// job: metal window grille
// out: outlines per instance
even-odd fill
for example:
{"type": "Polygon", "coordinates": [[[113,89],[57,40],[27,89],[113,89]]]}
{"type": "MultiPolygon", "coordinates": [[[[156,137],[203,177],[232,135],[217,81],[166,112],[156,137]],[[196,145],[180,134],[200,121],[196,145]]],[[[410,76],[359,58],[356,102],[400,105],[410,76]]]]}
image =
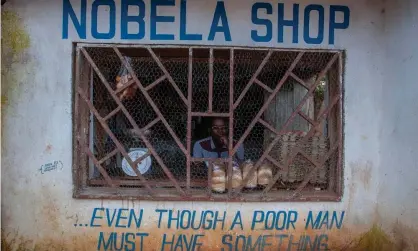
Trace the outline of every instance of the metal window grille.
{"type": "Polygon", "coordinates": [[[77,43],[75,47],[74,152],[73,180],[75,198],[137,199],[150,200],[269,201],[340,201],[342,194],[342,136],[342,86],[343,52],[324,50],[298,50],[218,47],[93,44],[77,43]],[[228,121],[228,141],[227,158],[202,158],[193,156],[193,147],[196,141],[209,136],[210,118],[221,117],[228,121]],[[239,146],[244,146],[244,162],[233,162],[239,146]],[[140,155],[131,154],[139,150],[140,155]]]}

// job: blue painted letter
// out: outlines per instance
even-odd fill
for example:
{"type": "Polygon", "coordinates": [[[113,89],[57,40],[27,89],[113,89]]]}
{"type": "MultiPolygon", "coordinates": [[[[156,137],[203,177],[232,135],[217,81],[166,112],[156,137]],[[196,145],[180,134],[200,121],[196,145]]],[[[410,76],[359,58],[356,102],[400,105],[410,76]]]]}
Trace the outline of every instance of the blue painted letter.
{"type": "Polygon", "coordinates": [[[311,4],[306,7],[304,13],[304,41],[309,44],[320,44],[323,42],[324,34],[324,9],[321,5],[311,4]],[[318,12],[318,33],[317,37],[312,38],[309,33],[310,31],[310,14],[313,10],[318,12]]]}
{"type": "Polygon", "coordinates": [[[63,39],[67,39],[68,37],[68,33],[69,25],[68,21],[69,17],[70,17],[76,30],[78,34],[81,39],[86,39],[86,0],[81,0],[80,13],[80,21],[78,20],[73,8],[72,7],[70,0],[63,0],[63,25],[62,30],[63,28],[62,35],[63,39]]]}
{"type": "Polygon", "coordinates": [[[283,44],[284,40],[284,26],[289,26],[293,27],[293,37],[292,42],[294,43],[298,43],[298,37],[299,17],[299,4],[293,4],[293,20],[284,20],[284,4],[279,2],[278,7],[278,42],[283,44]]]}
{"type": "Polygon", "coordinates": [[[115,2],[112,0],[95,0],[92,5],[91,17],[92,19],[92,24],[91,28],[92,36],[97,39],[112,39],[115,35],[115,29],[116,9],[115,2]],[[106,33],[100,33],[98,30],[98,9],[100,5],[104,5],[109,7],[109,31],[106,33]]]}
{"type": "Polygon", "coordinates": [[[104,211],[104,208],[94,208],[93,213],[90,224],[90,227],[101,227],[101,225],[94,225],[94,221],[96,217],[98,219],[102,219],[104,218],[100,216],[96,216],[96,212],[100,210],[103,211],[104,211]]]}
{"type": "Polygon", "coordinates": [[[151,32],[150,39],[153,40],[174,40],[174,37],[175,38],[173,34],[157,34],[157,22],[163,22],[172,23],[176,20],[174,16],[158,16],[157,13],[157,7],[160,6],[175,6],[175,1],[169,0],[152,0],[151,3],[151,15],[150,19],[151,23],[151,32]]]}
{"type": "Polygon", "coordinates": [[[335,38],[335,29],[347,29],[349,25],[350,19],[350,9],[346,6],[335,5],[331,5],[330,7],[330,11],[329,32],[329,44],[334,44],[335,38]],[[342,12],[344,17],[342,23],[337,23],[336,20],[336,12],[342,12]]]}
{"type": "Polygon", "coordinates": [[[265,25],[266,29],[266,33],[263,37],[263,35],[258,35],[258,34],[257,30],[251,30],[251,37],[253,41],[258,42],[269,42],[272,38],[272,23],[270,20],[266,19],[258,18],[257,14],[259,9],[265,9],[267,14],[272,14],[273,10],[272,9],[272,5],[268,3],[255,3],[252,7],[251,15],[252,23],[259,25],[265,25]]]}
{"type": "Polygon", "coordinates": [[[225,37],[226,42],[227,41],[231,41],[231,36],[227,17],[225,8],[224,3],[223,1],[218,1],[216,7],[212,23],[208,37],[208,41],[213,41],[216,33],[219,32],[223,32],[225,37]],[[218,27],[219,22],[220,20],[222,24],[218,27]]]}
{"type": "Polygon", "coordinates": [[[141,0],[122,0],[121,5],[121,39],[143,39],[145,35],[145,24],[144,20],[145,14],[145,5],[143,1],[141,0]],[[130,22],[134,22],[138,23],[139,29],[137,33],[129,33],[128,30],[128,23],[130,22]],[[139,14],[134,16],[129,16],[128,14],[129,6],[132,5],[138,6],[139,12],[139,14]]]}
{"type": "Polygon", "coordinates": [[[185,0],[181,0],[180,13],[180,40],[202,40],[202,35],[200,34],[187,34],[187,28],[186,30],[187,24],[187,7],[186,9],[187,1],[185,0]]]}

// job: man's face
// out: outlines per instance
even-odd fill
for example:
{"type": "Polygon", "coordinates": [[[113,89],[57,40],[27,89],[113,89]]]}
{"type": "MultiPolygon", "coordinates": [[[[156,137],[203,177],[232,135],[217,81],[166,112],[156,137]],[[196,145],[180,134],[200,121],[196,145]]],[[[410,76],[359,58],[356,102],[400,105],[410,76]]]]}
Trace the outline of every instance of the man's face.
{"type": "Polygon", "coordinates": [[[218,139],[219,139],[222,137],[226,136],[227,130],[228,129],[225,123],[222,119],[215,119],[212,123],[212,136],[218,139]]]}

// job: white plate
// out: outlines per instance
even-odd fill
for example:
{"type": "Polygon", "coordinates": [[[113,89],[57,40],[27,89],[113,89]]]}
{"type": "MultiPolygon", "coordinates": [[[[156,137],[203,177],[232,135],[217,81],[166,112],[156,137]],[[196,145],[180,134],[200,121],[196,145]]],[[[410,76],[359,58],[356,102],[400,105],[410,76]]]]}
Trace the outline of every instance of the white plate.
{"type": "MultiPolygon", "coordinates": [[[[137,164],[137,168],[140,173],[144,174],[149,171],[149,170],[151,166],[151,156],[149,156],[143,160],[139,163],[137,164]]],[[[137,148],[139,149],[131,149],[131,150],[128,154],[129,156],[133,162],[147,153],[147,149],[141,148],[137,148]]],[[[123,158],[122,163],[122,168],[125,174],[135,177],[137,176],[136,174],[125,158],[123,158]]]]}

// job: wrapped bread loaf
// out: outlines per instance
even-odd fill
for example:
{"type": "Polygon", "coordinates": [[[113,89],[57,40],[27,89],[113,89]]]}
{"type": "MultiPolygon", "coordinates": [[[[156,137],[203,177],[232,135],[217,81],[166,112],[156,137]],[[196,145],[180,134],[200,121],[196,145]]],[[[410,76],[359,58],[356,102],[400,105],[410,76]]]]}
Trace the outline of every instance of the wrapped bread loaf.
{"type": "MultiPolygon", "coordinates": [[[[233,160],[232,168],[233,166],[232,177],[232,188],[238,188],[242,183],[242,173],[238,163],[234,161],[233,160]]],[[[227,175],[227,182],[229,182],[229,179],[227,175]]]]}
{"type": "Polygon", "coordinates": [[[262,186],[268,185],[273,178],[273,169],[270,163],[267,163],[265,162],[259,167],[257,175],[258,183],[260,185],[264,185],[262,186]]]}
{"type": "MultiPolygon", "coordinates": [[[[242,166],[243,174],[243,178],[245,179],[254,165],[254,163],[250,160],[248,160],[244,162],[242,166]]],[[[255,171],[249,178],[246,184],[245,185],[246,188],[253,188],[257,187],[257,172],[255,171]]]]}
{"type": "Polygon", "coordinates": [[[222,163],[218,162],[214,162],[212,165],[212,180],[211,178],[212,188],[211,186],[212,191],[221,193],[225,191],[226,176],[225,169],[225,165],[222,163]]]}

